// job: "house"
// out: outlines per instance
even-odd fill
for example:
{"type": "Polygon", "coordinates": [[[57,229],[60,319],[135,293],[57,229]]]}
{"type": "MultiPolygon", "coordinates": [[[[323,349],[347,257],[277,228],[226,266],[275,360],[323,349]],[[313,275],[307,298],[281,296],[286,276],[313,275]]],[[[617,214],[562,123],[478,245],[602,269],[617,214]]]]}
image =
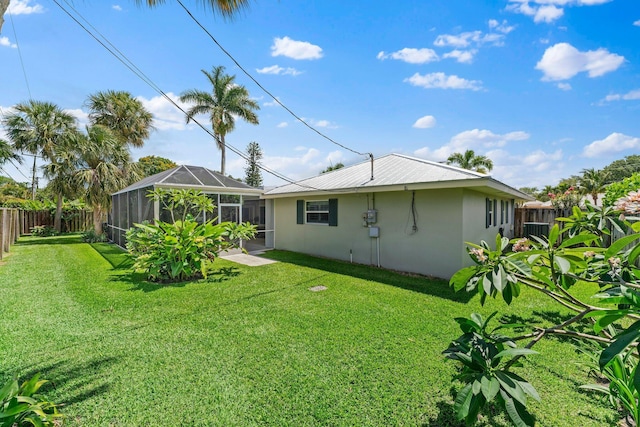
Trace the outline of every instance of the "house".
{"type": "Polygon", "coordinates": [[[136,223],[155,220],[170,221],[170,215],[158,201],[153,201],[147,197],[148,191],[160,188],[169,189],[195,189],[203,192],[211,199],[216,207],[213,213],[202,212],[196,219],[202,222],[216,217],[218,221],[249,222],[258,226],[259,233],[258,237],[264,241],[265,217],[265,201],[260,199],[263,189],[256,188],[203,167],[182,165],[148,177],[129,186],[112,195],[112,207],[107,226],[107,233],[112,241],[120,246],[125,247],[125,232],[136,223]]]}
{"type": "Polygon", "coordinates": [[[513,236],[515,203],[533,199],[529,196],[487,175],[452,166],[398,154],[392,154],[266,191],[262,196],[267,202],[267,209],[273,208],[273,247],[280,249],[445,278],[449,278],[459,269],[471,263],[465,242],[477,243],[483,240],[493,243],[498,232],[508,237],[513,236]]]}

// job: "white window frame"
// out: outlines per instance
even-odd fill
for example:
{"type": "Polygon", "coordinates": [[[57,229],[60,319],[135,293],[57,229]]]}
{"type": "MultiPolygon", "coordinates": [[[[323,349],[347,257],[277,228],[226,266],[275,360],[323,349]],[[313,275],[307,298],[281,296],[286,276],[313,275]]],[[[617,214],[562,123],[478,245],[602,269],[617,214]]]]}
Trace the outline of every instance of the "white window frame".
{"type": "Polygon", "coordinates": [[[305,223],[315,225],[329,225],[329,200],[327,199],[325,200],[305,200],[305,223]],[[309,221],[309,214],[326,214],[326,221],[309,221]],[[326,210],[309,210],[309,205],[314,203],[321,203],[326,205],[326,210]]]}

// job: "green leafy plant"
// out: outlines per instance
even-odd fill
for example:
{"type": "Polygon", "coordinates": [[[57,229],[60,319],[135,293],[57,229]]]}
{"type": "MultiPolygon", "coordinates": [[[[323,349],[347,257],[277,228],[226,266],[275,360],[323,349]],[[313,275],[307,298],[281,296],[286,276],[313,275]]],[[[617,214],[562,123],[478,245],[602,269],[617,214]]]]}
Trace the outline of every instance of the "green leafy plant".
{"type": "Polygon", "coordinates": [[[221,251],[239,246],[240,241],[254,238],[257,227],[249,223],[239,224],[228,222],[216,223],[214,219],[201,224],[194,220],[192,213],[213,211],[213,205],[210,199],[201,193],[191,190],[157,190],[149,193],[149,197],[162,202],[164,206],[170,213],[173,222],[159,221],[155,224],[146,223],[136,224],[126,234],[127,248],[134,260],[134,268],[145,271],[149,280],[156,281],[182,281],[202,277],[206,278],[213,262],[221,251]]]}
{"type": "Polygon", "coordinates": [[[603,203],[606,206],[613,206],[618,199],[625,196],[631,192],[640,190],[640,172],[637,172],[621,181],[610,183],[605,192],[603,203]]]}
{"type": "MultiPolygon", "coordinates": [[[[520,295],[520,287],[524,286],[542,293],[574,314],[566,320],[553,326],[532,324],[523,325],[530,332],[506,338],[485,333],[486,324],[475,313],[470,319],[456,319],[465,334],[450,345],[445,354],[461,364],[459,379],[465,384],[456,397],[455,413],[469,424],[475,423],[475,418],[489,402],[482,388],[482,377],[488,377],[499,366],[504,374],[517,365],[518,360],[530,353],[526,351],[516,354],[515,343],[524,340],[530,341],[523,349],[530,349],[545,336],[560,335],[582,341],[597,343],[602,347],[593,354],[599,370],[610,379],[609,393],[616,405],[624,407],[636,424],[640,422],[638,409],[638,391],[640,387],[640,371],[636,370],[640,335],[640,269],[637,265],[640,257],[640,222],[632,224],[617,211],[609,208],[601,209],[591,207],[584,211],[574,208],[571,216],[560,220],[566,225],[562,232],[556,224],[546,237],[510,240],[497,236],[494,249],[484,241],[479,245],[469,244],[468,252],[475,265],[460,270],[449,281],[455,290],[478,291],[483,305],[488,297],[500,297],[509,305],[520,295]],[[587,300],[575,291],[575,284],[589,282],[598,285],[598,292],[587,300]],[[612,242],[609,238],[614,230],[623,236],[612,242]],[[515,356],[503,365],[497,356],[515,356]],[[508,342],[512,353],[503,353],[508,342]],[[482,362],[475,354],[487,356],[482,362]],[[471,342],[470,331],[476,334],[471,342]]],[[[535,420],[526,414],[526,401],[509,394],[518,404],[512,403],[501,394],[496,404],[502,407],[517,426],[532,426],[535,420]]],[[[526,379],[511,380],[525,390],[530,390],[526,379]]]]}
{"type": "Polygon", "coordinates": [[[53,227],[44,225],[42,226],[33,226],[30,230],[32,235],[40,237],[48,237],[57,235],[57,231],[53,227]]]}
{"type": "Polygon", "coordinates": [[[0,427],[29,426],[39,427],[40,426],[54,426],[58,425],[56,421],[61,419],[63,416],[58,410],[56,404],[46,400],[43,396],[38,393],[40,389],[48,381],[39,379],[39,373],[28,380],[19,385],[17,378],[9,380],[0,390],[0,427]]]}
{"type": "Polygon", "coordinates": [[[92,229],[82,233],[82,241],[87,243],[106,242],[108,239],[105,233],[101,233],[99,234],[93,229],[92,229]]]}

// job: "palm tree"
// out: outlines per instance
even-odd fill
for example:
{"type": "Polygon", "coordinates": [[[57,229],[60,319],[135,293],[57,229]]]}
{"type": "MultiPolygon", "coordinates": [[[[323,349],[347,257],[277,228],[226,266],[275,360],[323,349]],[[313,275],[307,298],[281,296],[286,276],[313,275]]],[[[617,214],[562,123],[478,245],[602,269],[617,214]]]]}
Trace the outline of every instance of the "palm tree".
{"type": "Polygon", "coordinates": [[[593,168],[588,168],[581,171],[582,175],[578,180],[579,187],[582,192],[586,194],[590,194],[592,197],[594,205],[597,205],[598,199],[598,194],[605,190],[608,177],[608,174],[602,170],[596,170],[593,168]]]}
{"type": "Polygon", "coordinates": [[[75,184],[81,191],[87,204],[93,208],[93,219],[95,232],[100,235],[103,231],[102,226],[104,215],[111,206],[111,194],[121,189],[140,177],[132,171],[130,154],[126,146],[122,144],[116,134],[107,127],[100,125],[93,125],[86,128],[86,135],[79,134],[76,146],[77,168],[73,175],[75,184]]]}
{"type": "Polygon", "coordinates": [[[15,151],[13,146],[7,141],[3,139],[0,139],[0,165],[2,165],[8,161],[12,161],[14,160],[22,164],[22,157],[18,155],[15,151]]]}
{"type": "Polygon", "coordinates": [[[74,116],[65,112],[53,103],[31,100],[25,103],[20,103],[13,107],[13,111],[8,114],[3,118],[2,123],[15,150],[29,153],[34,156],[32,175],[32,196],[35,200],[36,166],[37,155],[41,157],[46,161],[53,161],[57,149],[65,138],[71,133],[76,131],[76,120],[74,116]]]}
{"type": "Polygon", "coordinates": [[[89,118],[92,124],[105,126],[112,130],[121,143],[130,145],[134,147],[142,147],[145,139],[149,137],[150,132],[153,128],[152,126],[153,118],[152,114],[146,110],[143,104],[129,93],[125,91],[117,91],[109,90],[104,92],[100,92],[90,95],[86,103],[90,111],[89,118]]]}
{"type": "Polygon", "coordinates": [[[467,150],[463,153],[455,153],[449,156],[446,162],[448,164],[456,164],[462,168],[475,171],[481,173],[486,173],[493,169],[493,164],[490,159],[483,155],[476,155],[473,150],[467,150]]]}
{"type": "Polygon", "coordinates": [[[210,93],[194,89],[185,91],[180,97],[181,102],[194,104],[187,112],[187,123],[192,120],[196,114],[208,114],[216,141],[221,153],[221,174],[225,174],[226,151],[225,140],[226,134],[234,130],[236,116],[252,124],[259,124],[255,110],[259,110],[259,105],[253,100],[249,98],[249,94],[245,86],[234,84],[235,76],[224,74],[224,66],[216,66],[209,72],[202,70],[212,86],[212,92],[210,93]]]}

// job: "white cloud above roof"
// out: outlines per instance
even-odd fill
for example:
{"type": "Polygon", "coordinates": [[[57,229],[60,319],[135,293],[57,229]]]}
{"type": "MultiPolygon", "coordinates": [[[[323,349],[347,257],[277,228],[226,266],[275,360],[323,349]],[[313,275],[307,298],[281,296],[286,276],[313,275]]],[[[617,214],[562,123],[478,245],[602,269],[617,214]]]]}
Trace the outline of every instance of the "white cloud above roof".
{"type": "Polygon", "coordinates": [[[426,115],[416,120],[412,127],[415,128],[422,129],[431,128],[435,126],[437,121],[436,122],[436,118],[432,115],[426,115]]]}
{"type": "Polygon", "coordinates": [[[631,91],[624,94],[611,94],[606,96],[601,102],[607,102],[625,100],[640,100],[640,89],[636,89],[631,91]]]}
{"type": "Polygon", "coordinates": [[[572,89],[572,87],[569,83],[561,82],[557,84],[557,86],[558,88],[564,91],[568,91],[572,89]]]}
{"type": "Polygon", "coordinates": [[[477,29],[476,31],[466,32],[454,35],[450,34],[444,34],[438,35],[434,43],[435,46],[442,47],[446,47],[446,46],[458,48],[464,48],[474,44],[478,46],[490,43],[496,45],[500,45],[505,36],[503,34],[491,33],[484,33],[477,29]]]}
{"type": "Polygon", "coordinates": [[[323,57],[323,51],[321,47],[305,41],[297,41],[286,36],[281,38],[276,37],[272,46],[271,47],[271,55],[275,57],[278,56],[283,56],[298,60],[308,60],[319,59],[323,57]]]}
{"type": "Polygon", "coordinates": [[[470,63],[472,62],[477,51],[476,49],[466,50],[460,50],[456,49],[444,54],[442,58],[454,58],[457,62],[462,63],[470,63]]]}
{"type": "Polygon", "coordinates": [[[635,26],[640,26],[640,19],[636,21],[632,24],[635,26]]]}
{"type": "Polygon", "coordinates": [[[0,46],[5,47],[13,48],[17,48],[17,44],[11,42],[8,37],[4,36],[0,37],[0,46]]]}
{"type": "Polygon", "coordinates": [[[482,89],[482,82],[477,80],[469,80],[459,77],[456,75],[447,75],[442,72],[436,72],[423,75],[416,73],[411,77],[404,79],[404,82],[410,83],[411,85],[429,89],[433,88],[448,89],[465,89],[477,91],[482,89]]]}
{"type": "Polygon", "coordinates": [[[542,80],[549,81],[567,80],[582,72],[586,72],[590,78],[601,76],[616,70],[624,63],[625,57],[610,52],[604,48],[582,52],[577,49],[573,46],[567,43],[558,43],[546,49],[540,61],[536,64],[536,68],[544,73],[542,80]]]}
{"type": "Polygon", "coordinates": [[[613,132],[605,138],[601,140],[597,140],[584,147],[583,154],[586,157],[594,157],[613,154],[623,151],[632,150],[636,150],[640,148],[640,138],[626,135],[618,132],[613,132]]]}
{"type": "Polygon", "coordinates": [[[112,5],[112,9],[117,11],[121,11],[123,10],[121,6],[117,4],[113,4],[115,5],[112,5]]]}
{"type": "Polygon", "coordinates": [[[302,74],[302,72],[294,68],[288,67],[287,68],[281,67],[276,64],[271,66],[260,68],[262,69],[256,69],[256,73],[257,72],[261,74],[286,75],[290,75],[295,76],[302,74]]]}
{"type": "Polygon", "coordinates": [[[378,53],[377,58],[381,60],[390,59],[394,59],[413,64],[422,64],[440,60],[437,54],[433,49],[425,48],[403,48],[403,49],[390,53],[386,53],[382,51],[378,53]]]}
{"type": "MultiPolygon", "coordinates": [[[[187,128],[185,115],[170,102],[160,95],[148,99],[142,96],[136,97],[153,116],[153,126],[159,130],[183,130],[187,128]]],[[[171,92],[167,92],[167,96],[174,102],[182,107],[186,111],[190,106],[179,101],[179,96],[171,92]]],[[[205,126],[210,122],[206,116],[200,117],[196,116],[197,121],[205,126]]]]}
{"type": "Polygon", "coordinates": [[[8,7],[7,12],[13,15],[26,15],[44,12],[44,7],[40,4],[36,3],[32,5],[32,0],[11,0],[8,7]]]}
{"type": "Polygon", "coordinates": [[[535,23],[551,23],[564,16],[564,7],[571,6],[592,6],[606,3],[613,0],[509,0],[506,10],[533,17],[535,23]]]}

